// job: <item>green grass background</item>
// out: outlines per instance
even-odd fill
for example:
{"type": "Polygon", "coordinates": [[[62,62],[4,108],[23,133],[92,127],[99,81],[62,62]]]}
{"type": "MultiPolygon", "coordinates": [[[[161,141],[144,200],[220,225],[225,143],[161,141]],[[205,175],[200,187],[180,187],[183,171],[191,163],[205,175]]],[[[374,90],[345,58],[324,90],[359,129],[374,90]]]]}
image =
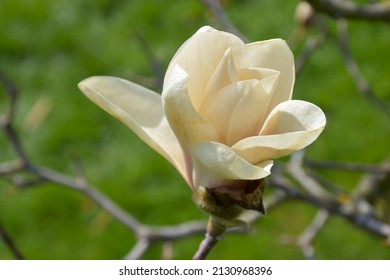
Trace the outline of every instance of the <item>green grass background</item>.
{"type": "MultiPolygon", "coordinates": [[[[179,46],[200,27],[207,24],[219,27],[211,13],[197,0],[169,1],[149,0],[73,0],[1,0],[0,5],[0,67],[19,88],[20,94],[17,111],[16,125],[28,153],[34,162],[70,174],[75,174],[74,162],[81,163],[88,180],[143,222],[162,225],[179,223],[194,219],[206,219],[206,215],[196,208],[191,198],[191,191],[171,165],[148,147],[123,125],[98,108],[79,92],[77,83],[88,76],[99,75],[118,76],[146,85],[154,73],[144,47],[135,36],[141,36],[164,69],[179,46]],[[38,103],[51,110],[41,122],[34,120],[30,113],[38,103]]],[[[0,219],[27,259],[121,259],[134,244],[135,238],[125,227],[81,194],[50,183],[29,189],[19,190],[0,178],[0,219]]],[[[362,97],[349,77],[336,44],[331,38],[315,53],[296,80],[294,98],[307,100],[321,106],[327,115],[328,125],[321,137],[310,147],[308,154],[314,159],[380,163],[389,153],[390,120],[366,99],[362,97]]],[[[257,231],[246,235],[229,234],[211,253],[211,259],[300,259],[304,256],[297,248],[281,245],[282,236],[299,234],[311,220],[316,209],[302,202],[290,202],[269,213],[256,227],[257,231]]],[[[297,1],[271,0],[230,0],[225,3],[226,12],[241,31],[252,41],[281,37],[288,40],[295,29],[293,14],[297,1]]],[[[387,24],[355,21],[350,24],[351,46],[364,74],[381,97],[390,102],[390,60],[388,54],[390,42],[390,30],[387,24]]],[[[341,218],[333,217],[314,243],[319,257],[323,259],[390,259],[390,248],[386,247],[384,241],[353,226],[341,218]]],[[[174,259],[190,259],[203,236],[196,236],[174,242],[174,259]]],[[[353,188],[361,174],[327,171],[325,175],[347,188],[353,188]]],[[[14,155],[2,132],[0,135],[0,162],[12,160],[14,155]]],[[[147,253],[146,259],[161,259],[161,243],[147,253]]],[[[8,105],[4,87],[0,86],[0,110],[4,111],[8,105]]],[[[0,259],[12,259],[12,256],[0,239],[0,259]]],[[[331,37],[335,35],[335,23],[329,22],[331,37]]],[[[301,47],[295,51],[298,56],[301,47]]]]}

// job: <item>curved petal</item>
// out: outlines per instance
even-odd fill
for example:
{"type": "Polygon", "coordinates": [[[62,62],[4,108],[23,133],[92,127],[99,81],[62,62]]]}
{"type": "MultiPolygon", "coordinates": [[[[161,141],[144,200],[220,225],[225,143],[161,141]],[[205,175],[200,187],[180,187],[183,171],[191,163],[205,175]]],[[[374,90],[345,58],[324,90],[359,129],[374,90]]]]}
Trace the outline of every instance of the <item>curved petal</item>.
{"type": "Polygon", "coordinates": [[[164,79],[164,91],[166,91],[165,83],[171,84],[176,82],[169,81],[175,78],[171,75],[172,71],[176,64],[179,64],[189,76],[188,86],[189,90],[188,91],[195,108],[198,109],[202,102],[208,81],[212,75],[228,48],[232,46],[243,46],[244,44],[241,39],[232,34],[225,32],[216,30],[210,27],[203,27],[182,45],[172,59],[170,63],[164,79]]]}
{"type": "Polygon", "coordinates": [[[272,71],[269,76],[259,81],[256,81],[251,88],[249,88],[247,92],[244,92],[242,97],[236,105],[233,111],[232,110],[230,121],[228,121],[228,126],[226,142],[228,146],[231,146],[240,140],[248,137],[258,135],[266,117],[266,113],[273,91],[276,86],[279,75],[280,72],[272,71]]]}
{"type": "Polygon", "coordinates": [[[254,68],[269,68],[280,72],[279,82],[270,102],[267,114],[269,114],[275,106],[284,101],[291,99],[292,91],[295,78],[294,59],[292,52],[285,41],[281,39],[273,39],[271,40],[261,41],[248,44],[241,48],[233,48],[233,56],[237,69],[254,68]]]}
{"type": "Polygon", "coordinates": [[[227,187],[224,183],[234,180],[255,180],[263,178],[269,175],[272,165],[272,161],[266,161],[254,166],[238,155],[229,147],[223,144],[214,142],[203,142],[195,145],[192,150],[192,155],[194,167],[194,180],[195,186],[203,186],[208,188],[227,187]]]}
{"type": "Polygon", "coordinates": [[[187,173],[182,150],[165,117],[162,106],[161,96],[152,91],[123,79],[105,76],[98,76],[88,78],[80,82],[78,86],[85,95],[104,110],[120,120],[136,133],[140,138],[174,165],[186,180],[189,182],[189,177],[187,173]]]}
{"type": "Polygon", "coordinates": [[[273,110],[266,121],[262,130],[259,136],[251,137],[242,140],[231,147],[239,155],[244,158],[249,162],[253,164],[266,160],[273,159],[287,155],[297,150],[304,148],[316,140],[325,127],[326,121],[325,115],[320,108],[315,105],[304,101],[292,100],[281,103],[273,110]]]}
{"type": "Polygon", "coordinates": [[[259,82],[255,80],[249,80],[247,81],[240,81],[236,83],[231,84],[220,90],[215,94],[214,99],[210,99],[202,114],[208,120],[212,123],[218,132],[219,137],[217,142],[227,143],[227,132],[229,127],[229,123],[233,112],[235,108],[242,98],[250,92],[255,85],[259,82]]]}
{"type": "Polygon", "coordinates": [[[198,108],[198,112],[203,115],[203,112],[209,105],[218,95],[220,90],[228,86],[237,82],[237,75],[230,49],[230,47],[226,52],[210,78],[206,86],[204,96],[200,105],[198,108]]]}
{"type": "Polygon", "coordinates": [[[323,129],[326,123],[326,118],[322,110],[317,106],[309,102],[298,100],[291,100],[278,104],[270,114],[265,122],[259,135],[269,135],[280,134],[299,131],[311,131],[319,129],[323,129]]]}
{"type": "Polygon", "coordinates": [[[163,92],[163,103],[165,114],[170,126],[178,139],[183,149],[188,155],[192,146],[196,143],[206,141],[214,141],[218,139],[218,134],[214,126],[202,117],[195,109],[188,94],[188,76],[180,66],[176,65],[175,69],[172,70],[173,75],[178,78],[176,79],[176,83],[173,84],[163,92]]]}

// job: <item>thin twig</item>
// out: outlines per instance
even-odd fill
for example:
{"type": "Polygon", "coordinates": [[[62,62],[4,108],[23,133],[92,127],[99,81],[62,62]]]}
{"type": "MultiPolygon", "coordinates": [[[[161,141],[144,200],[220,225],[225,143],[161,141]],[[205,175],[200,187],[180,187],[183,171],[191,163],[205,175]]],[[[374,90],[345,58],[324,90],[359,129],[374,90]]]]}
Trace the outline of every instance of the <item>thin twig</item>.
{"type": "Polygon", "coordinates": [[[289,162],[287,166],[287,170],[290,175],[302,185],[309,193],[318,198],[328,199],[331,198],[331,194],[327,191],[312,177],[306,174],[303,166],[304,156],[304,151],[302,150],[297,152],[292,155],[289,162]]]}
{"type": "Polygon", "coordinates": [[[79,191],[83,193],[94,201],[100,206],[108,212],[114,217],[125,225],[130,229],[136,232],[142,232],[144,229],[140,222],[133,216],[128,213],[111,199],[101,192],[96,188],[88,183],[84,180],[76,180],[71,177],[50,169],[41,167],[36,167],[33,169],[37,175],[43,179],[56,183],[62,186],[67,187],[79,191]]]}
{"type": "Polygon", "coordinates": [[[21,161],[22,165],[23,165],[27,167],[32,168],[32,166],[28,158],[20,140],[13,126],[10,118],[4,118],[2,122],[0,122],[0,126],[4,129],[3,130],[10,141],[9,141],[13,147],[18,157],[21,161]]]}
{"type": "Polygon", "coordinates": [[[156,227],[150,226],[147,231],[146,235],[153,240],[162,240],[164,241],[177,239],[197,234],[205,233],[208,224],[204,221],[189,221],[191,222],[186,222],[182,224],[173,226],[162,226],[156,227]]]}
{"type": "Polygon", "coordinates": [[[3,226],[1,222],[0,225],[0,237],[4,242],[5,244],[17,259],[22,260],[24,259],[24,257],[20,250],[18,248],[13,241],[11,237],[6,231],[3,226]]]}
{"type": "Polygon", "coordinates": [[[308,39],[306,42],[304,49],[295,61],[295,68],[296,74],[300,73],[314,52],[316,50],[325,42],[326,34],[321,33],[314,38],[308,39]]]}
{"type": "Polygon", "coordinates": [[[157,240],[169,240],[181,238],[206,231],[206,223],[202,222],[197,222],[185,223],[180,225],[174,226],[161,227],[147,226],[138,221],[135,217],[131,215],[127,212],[111,199],[101,192],[95,187],[90,184],[82,177],[74,178],[68,175],[63,174],[57,171],[44,167],[37,166],[31,162],[26,153],[17,133],[14,128],[12,123],[12,119],[7,118],[6,122],[2,123],[4,131],[17,155],[20,160],[2,165],[0,170],[2,174],[7,175],[14,184],[21,187],[35,186],[44,182],[50,182],[81,192],[104,209],[119,221],[126,226],[138,236],[138,242],[132,252],[127,256],[133,258],[137,255],[141,255],[141,248],[145,251],[150,247],[145,245],[157,240]],[[26,171],[38,177],[27,181],[13,174],[20,171],[26,171]]]}
{"type": "Polygon", "coordinates": [[[195,254],[193,258],[193,260],[204,260],[208,255],[214,246],[218,243],[219,239],[216,237],[209,234],[206,234],[204,239],[201,243],[198,250],[195,254]]]}
{"type": "Polygon", "coordinates": [[[5,175],[17,172],[23,169],[24,167],[23,163],[19,160],[14,160],[16,161],[7,162],[0,165],[0,175],[5,175]]]}
{"type": "Polygon", "coordinates": [[[7,115],[6,116],[7,121],[10,122],[13,118],[15,114],[17,100],[19,93],[18,95],[18,90],[15,84],[6,76],[4,72],[0,69],[0,80],[3,84],[9,97],[10,102],[9,111],[7,115]]]}
{"type": "Polygon", "coordinates": [[[163,89],[162,88],[164,79],[164,68],[162,62],[155,56],[153,51],[152,51],[150,46],[142,35],[142,34],[136,31],[133,32],[134,36],[136,40],[140,45],[145,54],[146,57],[149,61],[151,66],[154,73],[155,81],[155,85],[153,86],[159,90],[163,89]]]}
{"type": "Polygon", "coordinates": [[[344,19],[339,19],[337,22],[338,26],[339,38],[339,46],[344,59],[348,71],[351,77],[354,81],[357,87],[362,94],[375,105],[383,111],[390,117],[390,105],[376,95],[373,89],[367,81],[362,74],[358,65],[350,49],[348,35],[348,22],[344,19]]]}
{"type": "Polygon", "coordinates": [[[306,259],[310,259],[312,260],[316,258],[315,250],[313,244],[314,240],[318,235],[325,225],[329,218],[329,214],[327,211],[320,209],[316,214],[310,225],[308,225],[302,234],[297,237],[293,237],[287,236],[283,238],[282,242],[288,245],[298,246],[301,250],[306,259]]]}
{"type": "Polygon", "coordinates": [[[296,199],[307,202],[319,208],[321,208],[327,211],[331,214],[338,215],[346,219],[352,223],[372,233],[390,240],[390,225],[382,221],[381,221],[370,215],[366,215],[365,213],[356,213],[349,211],[341,205],[336,201],[326,201],[313,196],[309,194],[303,192],[294,187],[289,181],[282,177],[283,176],[277,175],[279,176],[273,176],[270,182],[271,185],[285,192],[290,197],[293,199],[296,199]]]}
{"type": "Polygon", "coordinates": [[[141,259],[150,248],[152,246],[152,242],[147,238],[141,238],[139,239],[138,239],[135,245],[132,249],[124,258],[124,259],[129,260],[136,260],[141,259]]]}
{"type": "Polygon", "coordinates": [[[224,29],[226,31],[230,33],[234,34],[240,38],[245,42],[249,42],[245,35],[242,34],[235,25],[231,22],[229,18],[223,9],[221,5],[221,4],[220,0],[202,0],[206,7],[207,7],[211,10],[224,29]]]}
{"type": "MultiPolygon", "coordinates": [[[[311,24],[310,27],[315,28],[319,33],[313,38],[307,38],[303,49],[301,53],[296,57],[295,62],[295,70],[296,74],[300,73],[309,60],[312,56],[315,51],[317,50],[325,43],[328,36],[328,26],[320,16],[314,14],[312,22],[315,24],[311,24]]],[[[294,38],[298,36],[293,36],[294,40],[291,41],[292,49],[294,49],[298,42],[299,38],[294,38]]],[[[300,26],[297,26],[297,30],[303,29],[306,30],[309,26],[304,27],[300,26]]],[[[307,33],[303,31],[304,35],[307,33]]]]}
{"type": "Polygon", "coordinates": [[[222,237],[226,230],[226,226],[222,223],[221,223],[220,219],[213,217],[215,216],[210,216],[209,219],[207,226],[207,231],[204,239],[201,243],[198,250],[193,257],[194,260],[202,260],[206,258],[212,249],[218,242],[222,237]]]}
{"type": "Polygon", "coordinates": [[[367,4],[357,4],[352,1],[348,0],[305,0],[309,2],[317,11],[325,13],[337,19],[343,17],[343,18],[354,19],[370,20],[371,21],[375,20],[380,21],[390,22],[390,1],[382,1],[377,3],[367,4]]]}
{"type": "Polygon", "coordinates": [[[309,167],[322,169],[343,170],[343,171],[358,172],[372,173],[381,174],[390,174],[390,163],[378,164],[357,163],[351,162],[343,162],[325,161],[321,161],[309,159],[305,158],[305,164],[309,167]]]}
{"type": "Polygon", "coordinates": [[[311,223],[306,229],[300,236],[298,239],[298,243],[306,259],[315,259],[315,251],[312,243],[316,237],[318,235],[325,225],[329,218],[329,214],[327,211],[323,210],[319,210],[311,223]]]}

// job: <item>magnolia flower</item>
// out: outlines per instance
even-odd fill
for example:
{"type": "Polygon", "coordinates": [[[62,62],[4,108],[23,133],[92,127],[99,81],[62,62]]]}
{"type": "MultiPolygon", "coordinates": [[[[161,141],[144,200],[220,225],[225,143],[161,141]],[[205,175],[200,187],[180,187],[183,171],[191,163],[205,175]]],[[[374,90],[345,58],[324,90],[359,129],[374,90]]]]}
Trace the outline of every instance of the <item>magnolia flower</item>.
{"type": "Polygon", "coordinates": [[[285,156],[310,144],[317,138],[324,128],[326,120],[324,114],[320,108],[311,103],[291,99],[295,75],[293,55],[285,41],[276,39],[245,44],[235,35],[206,26],[202,28],[183,44],[172,59],[165,75],[162,95],[123,79],[105,76],[91,77],[79,83],[79,87],[83,93],[99,106],[123,122],[151,147],[173,164],[192,189],[200,206],[214,215],[229,219],[236,216],[242,208],[262,210],[261,199],[264,184],[262,179],[269,175],[274,159],[285,156]]]}

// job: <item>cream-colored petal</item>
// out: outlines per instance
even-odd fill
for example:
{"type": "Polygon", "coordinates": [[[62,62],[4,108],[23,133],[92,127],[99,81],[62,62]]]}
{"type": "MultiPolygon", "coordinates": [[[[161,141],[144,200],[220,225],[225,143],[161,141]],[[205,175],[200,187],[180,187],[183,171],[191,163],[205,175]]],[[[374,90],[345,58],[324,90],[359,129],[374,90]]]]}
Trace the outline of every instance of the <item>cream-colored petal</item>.
{"type": "Polygon", "coordinates": [[[229,147],[220,143],[212,142],[205,142],[194,145],[192,151],[192,155],[194,167],[194,182],[195,186],[203,186],[209,188],[215,188],[229,186],[224,184],[232,180],[255,180],[263,178],[269,175],[273,162],[268,160],[257,165],[253,165],[238,155],[229,147]]]}
{"type": "MultiPolygon", "coordinates": [[[[202,102],[208,81],[228,49],[232,46],[243,46],[244,44],[239,38],[232,34],[225,32],[216,30],[210,27],[205,27],[201,29],[183,44],[172,59],[170,63],[164,79],[164,83],[173,83],[169,81],[175,78],[172,75],[172,71],[176,64],[178,64],[189,74],[188,91],[191,97],[194,107],[198,110],[202,102]]],[[[166,88],[164,84],[164,90],[165,92],[166,88]]]]}
{"type": "MultiPolygon", "coordinates": [[[[227,143],[227,134],[229,127],[230,120],[233,112],[238,104],[239,104],[241,99],[246,95],[258,84],[258,80],[249,80],[247,81],[240,81],[236,83],[231,84],[220,90],[204,107],[202,114],[205,118],[211,122],[217,130],[219,135],[218,142],[227,143]]],[[[244,118],[246,116],[241,116],[244,118]]]]}
{"type": "Polygon", "coordinates": [[[176,83],[170,85],[163,93],[163,105],[166,117],[172,129],[186,154],[188,155],[191,148],[195,143],[206,141],[214,141],[218,139],[218,135],[214,126],[201,116],[195,109],[188,94],[188,77],[180,66],[176,65],[172,72],[174,76],[182,78],[176,79],[176,83]]]}
{"type": "Polygon", "coordinates": [[[79,83],[80,90],[90,99],[104,110],[120,120],[136,133],[142,140],[173,164],[188,182],[190,178],[187,173],[182,150],[165,117],[162,106],[161,96],[154,92],[143,87],[123,79],[105,76],[98,76],[85,79],[79,83]]]}
{"type": "Polygon", "coordinates": [[[210,78],[205,89],[204,97],[198,109],[198,113],[202,114],[205,108],[209,107],[209,104],[213,102],[217,97],[221,89],[225,88],[231,84],[235,84],[237,81],[237,75],[230,49],[230,47],[226,52],[224,56],[210,78]]]}
{"type": "Polygon", "coordinates": [[[295,151],[303,148],[309,145],[316,140],[325,127],[326,121],[325,115],[320,108],[313,104],[307,102],[295,100],[291,100],[282,103],[275,108],[267,119],[259,136],[251,137],[242,140],[231,147],[239,155],[248,161],[253,164],[266,160],[275,159],[279,157],[285,156],[295,151]]]}
{"type": "Polygon", "coordinates": [[[312,131],[321,128],[323,129],[326,123],[326,118],[322,110],[317,106],[309,102],[298,100],[290,100],[282,103],[275,107],[268,117],[261,130],[259,135],[269,135],[280,134],[299,131],[312,131]]]}
{"type": "Polygon", "coordinates": [[[258,135],[266,117],[266,113],[273,91],[277,84],[279,73],[280,72],[272,71],[269,76],[253,84],[253,87],[249,88],[249,90],[243,94],[242,98],[237,103],[233,111],[232,111],[230,120],[228,124],[226,143],[230,147],[240,140],[248,137],[258,135]]]}
{"type": "Polygon", "coordinates": [[[279,82],[276,90],[275,90],[268,108],[267,113],[268,115],[276,105],[284,101],[291,99],[292,91],[295,78],[294,63],[293,54],[285,41],[280,39],[273,39],[271,40],[261,41],[248,44],[241,48],[236,48],[232,49],[235,63],[237,69],[254,68],[269,68],[280,72],[279,82]]]}
{"type": "Polygon", "coordinates": [[[266,68],[245,68],[247,69],[242,69],[238,70],[238,80],[245,80],[256,79],[260,81],[262,86],[265,91],[271,95],[276,88],[280,74],[280,72],[278,71],[266,68]]]}

